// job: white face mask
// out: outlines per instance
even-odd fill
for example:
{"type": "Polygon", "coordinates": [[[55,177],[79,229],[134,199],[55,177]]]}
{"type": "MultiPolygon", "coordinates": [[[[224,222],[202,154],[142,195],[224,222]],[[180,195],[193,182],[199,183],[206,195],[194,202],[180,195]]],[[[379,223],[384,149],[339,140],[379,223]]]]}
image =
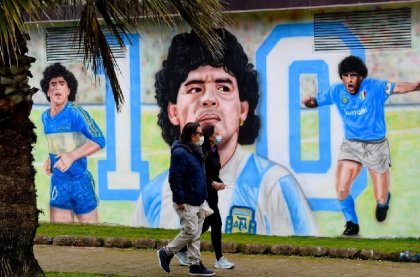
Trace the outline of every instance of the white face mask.
{"type": "Polygon", "coordinates": [[[216,135],[215,139],[215,143],[216,145],[220,143],[222,140],[222,136],[220,135],[216,135]]]}
{"type": "Polygon", "coordinates": [[[204,142],[204,136],[200,136],[200,138],[196,143],[196,145],[201,146],[204,142]]]}

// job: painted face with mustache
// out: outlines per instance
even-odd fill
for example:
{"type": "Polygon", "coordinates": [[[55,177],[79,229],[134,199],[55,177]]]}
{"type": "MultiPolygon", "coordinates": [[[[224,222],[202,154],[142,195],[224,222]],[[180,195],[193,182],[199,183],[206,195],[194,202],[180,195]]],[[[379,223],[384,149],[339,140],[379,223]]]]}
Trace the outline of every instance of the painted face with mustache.
{"type": "Polygon", "coordinates": [[[216,127],[219,133],[223,138],[220,148],[229,144],[236,145],[238,139],[240,119],[245,120],[249,109],[248,101],[240,102],[239,93],[237,82],[235,77],[228,73],[222,68],[218,68],[210,66],[202,66],[194,70],[189,72],[187,79],[180,86],[177,97],[177,103],[169,103],[168,108],[169,119],[173,125],[178,125],[182,128],[187,122],[199,122],[201,126],[212,124],[216,127]]]}
{"type": "Polygon", "coordinates": [[[341,79],[348,92],[351,94],[356,94],[358,91],[360,87],[363,77],[356,72],[349,72],[341,75],[341,79]]]}

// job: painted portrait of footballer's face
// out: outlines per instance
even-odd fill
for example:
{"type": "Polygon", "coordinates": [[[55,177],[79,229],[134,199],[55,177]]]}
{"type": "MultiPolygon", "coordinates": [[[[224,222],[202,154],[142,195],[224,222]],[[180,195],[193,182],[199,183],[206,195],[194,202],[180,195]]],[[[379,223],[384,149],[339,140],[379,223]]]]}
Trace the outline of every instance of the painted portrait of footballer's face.
{"type": "Polygon", "coordinates": [[[353,72],[344,73],[341,75],[341,79],[346,89],[350,94],[354,94],[357,93],[360,87],[361,83],[363,79],[363,76],[359,75],[358,73],[353,71],[353,72]]]}
{"type": "Polygon", "coordinates": [[[213,124],[223,138],[223,140],[220,145],[221,148],[228,145],[236,145],[238,138],[240,122],[245,120],[247,116],[249,108],[247,101],[240,101],[237,81],[235,77],[225,71],[224,69],[210,66],[200,66],[197,69],[190,71],[187,78],[180,86],[177,97],[177,104],[169,102],[168,107],[169,119],[173,125],[178,125],[182,128],[188,122],[197,122],[203,127],[208,124],[213,124]]]}
{"type": "Polygon", "coordinates": [[[66,80],[62,77],[55,77],[50,80],[48,89],[47,94],[50,99],[51,104],[55,105],[56,106],[60,106],[66,103],[68,100],[70,93],[70,89],[66,80]]]}
{"type": "Polygon", "coordinates": [[[155,97],[160,109],[157,122],[162,131],[162,137],[169,146],[180,136],[180,132],[187,122],[197,122],[203,127],[209,124],[214,125],[223,139],[218,148],[222,167],[228,162],[239,145],[252,145],[258,136],[260,127],[260,117],[255,113],[259,99],[259,93],[258,76],[253,64],[249,62],[244,50],[234,35],[224,29],[217,29],[216,33],[224,43],[225,47],[221,56],[213,56],[195,32],[177,34],[172,40],[167,57],[162,63],[162,68],[155,74],[155,97]]]}

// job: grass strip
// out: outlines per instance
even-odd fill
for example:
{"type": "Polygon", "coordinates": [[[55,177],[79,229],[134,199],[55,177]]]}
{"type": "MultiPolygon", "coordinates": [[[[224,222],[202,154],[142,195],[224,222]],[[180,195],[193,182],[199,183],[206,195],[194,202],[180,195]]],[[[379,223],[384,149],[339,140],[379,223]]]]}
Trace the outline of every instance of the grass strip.
{"type": "MultiPolygon", "coordinates": [[[[295,246],[322,246],[328,248],[346,248],[371,249],[387,253],[391,253],[407,251],[418,253],[420,252],[420,238],[405,238],[401,237],[393,238],[334,237],[315,237],[293,236],[270,236],[243,234],[223,234],[223,241],[241,244],[259,244],[271,246],[278,244],[285,244],[295,246]]],[[[70,224],[48,223],[41,222],[36,234],[39,236],[45,236],[53,238],[60,235],[81,236],[90,236],[100,238],[118,238],[137,239],[141,238],[158,239],[172,239],[178,234],[179,230],[154,228],[132,227],[116,225],[96,224],[95,225],[74,223],[70,224]]],[[[205,232],[201,240],[210,241],[210,232],[205,232]]]]}

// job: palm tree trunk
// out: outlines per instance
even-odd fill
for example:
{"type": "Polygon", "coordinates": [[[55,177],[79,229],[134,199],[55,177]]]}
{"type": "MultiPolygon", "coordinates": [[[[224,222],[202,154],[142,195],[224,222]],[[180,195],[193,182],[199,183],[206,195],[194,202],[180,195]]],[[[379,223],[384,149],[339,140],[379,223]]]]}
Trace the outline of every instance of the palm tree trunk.
{"type": "Polygon", "coordinates": [[[32,77],[29,69],[31,64],[35,59],[27,56],[27,37],[22,34],[17,38],[19,42],[19,55],[14,57],[0,56],[0,276],[45,276],[35,257],[33,251],[34,238],[38,224],[38,217],[39,211],[36,206],[35,171],[33,165],[32,146],[36,140],[36,136],[34,132],[34,125],[29,118],[32,105],[32,96],[38,89],[28,86],[28,77],[32,77]]]}

